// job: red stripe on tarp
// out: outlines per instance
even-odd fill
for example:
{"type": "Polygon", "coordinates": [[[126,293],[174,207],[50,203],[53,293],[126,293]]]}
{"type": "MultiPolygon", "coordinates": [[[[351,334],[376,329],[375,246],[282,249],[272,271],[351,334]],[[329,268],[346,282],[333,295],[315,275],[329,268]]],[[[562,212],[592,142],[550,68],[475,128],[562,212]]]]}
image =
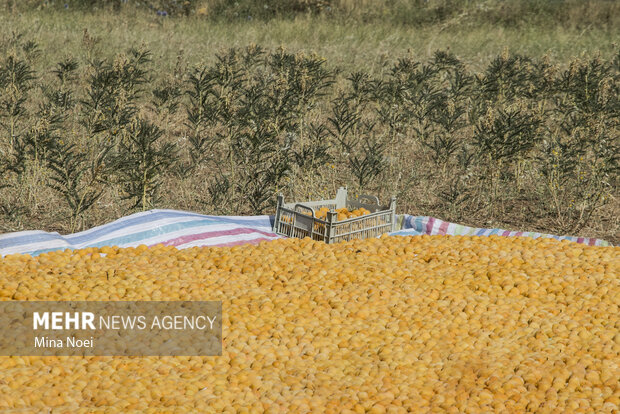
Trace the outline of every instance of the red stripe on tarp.
{"type": "Polygon", "coordinates": [[[577,240],[577,243],[582,243],[584,242],[584,238],[583,237],[579,237],[577,240]]]}
{"type": "Polygon", "coordinates": [[[502,236],[510,236],[510,234],[511,232],[507,230],[505,230],[502,234],[502,236]]]}
{"type": "Polygon", "coordinates": [[[204,239],[208,239],[216,237],[256,233],[267,236],[276,237],[278,236],[274,233],[270,233],[259,230],[246,228],[237,228],[235,229],[200,233],[182,236],[162,242],[157,243],[150,246],[149,247],[155,246],[161,244],[165,246],[176,246],[189,243],[193,241],[204,239]]]}
{"type": "Polygon", "coordinates": [[[515,236],[515,237],[518,236],[522,236],[524,232],[522,231],[520,231],[516,233],[515,236]]]}
{"type": "Polygon", "coordinates": [[[435,218],[431,217],[429,217],[429,221],[427,222],[426,229],[426,234],[430,235],[432,233],[433,225],[435,221],[435,218]]]}
{"type": "Polygon", "coordinates": [[[445,235],[447,230],[450,223],[445,221],[443,222],[442,222],[438,230],[438,234],[441,235],[445,235]]]}
{"type": "Polygon", "coordinates": [[[593,246],[596,244],[596,239],[592,238],[590,238],[588,242],[588,245],[593,246]]]}

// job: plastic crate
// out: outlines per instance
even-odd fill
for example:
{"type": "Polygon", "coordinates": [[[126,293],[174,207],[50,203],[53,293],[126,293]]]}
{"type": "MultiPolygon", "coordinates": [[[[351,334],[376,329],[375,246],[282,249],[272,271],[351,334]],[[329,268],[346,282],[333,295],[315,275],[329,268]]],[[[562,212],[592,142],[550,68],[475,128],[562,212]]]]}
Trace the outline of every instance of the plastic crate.
{"type": "Polygon", "coordinates": [[[273,228],[274,232],[282,236],[301,238],[309,237],[318,241],[323,241],[329,244],[342,241],[375,237],[395,230],[395,210],[396,198],[392,197],[389,206],[381,206],[377,196],[361,195],[355,199],[347,199],[347,189],[341,187],[338,191],[335,199],[303,202],[285,203],[283,195],[278,195],[276,213],[273,228]],[[366,215],[339,221],[337,219],[337,213],[333,210],[345,207],[351,210],[364,207],[371,213],[366,215]],[[324,207],[331,209],[324,220],[316,217],[315,210],[324,207]]]}

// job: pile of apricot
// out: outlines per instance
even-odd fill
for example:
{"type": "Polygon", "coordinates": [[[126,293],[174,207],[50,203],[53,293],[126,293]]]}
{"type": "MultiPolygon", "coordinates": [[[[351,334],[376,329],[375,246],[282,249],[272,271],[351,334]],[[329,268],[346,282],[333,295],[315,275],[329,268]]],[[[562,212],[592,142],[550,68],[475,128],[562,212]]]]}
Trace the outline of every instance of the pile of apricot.
{"type": "Polygon", "coordinates": [[[19,412],[90,412],[337,413],[484,413],[617,413],[620,407],[620,247],[590,247],[570,242],[520,237],[393,236],[330,244],[303,239],[281,239],[252,246],[191,248],[182,250],[164,246],[128,248],[109,247],[46,253],[39,256],[13,255],[0,259],[0,300],[220,300],[223,307],[223,356],[176,357],[0,357],[0,410],[19,412]]]}

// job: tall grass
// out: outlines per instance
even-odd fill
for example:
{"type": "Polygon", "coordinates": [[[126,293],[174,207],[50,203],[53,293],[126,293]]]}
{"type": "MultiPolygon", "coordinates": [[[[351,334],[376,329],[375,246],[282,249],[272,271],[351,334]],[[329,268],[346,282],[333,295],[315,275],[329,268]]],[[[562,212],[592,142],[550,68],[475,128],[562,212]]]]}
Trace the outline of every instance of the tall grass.
{"type": "Polygon", "coordinates": [[[52,66],[68,52],[79,57],[87,57],[88,51],[82,48],[82,34],[86,28],[95,42],[92,49],[100,56],[111,57],[117,51],[144,43],[161,59],[162,70],[171,72],[180,53],[190,65],[213,58],[215,51],[230,47],[242,47],[253,42],[273,49],[283,44],[287,49],[313,51],[327,59],[331,64],[347,70],[358,68],[379,73],[391,56],[401,55],[411,50],[421,59],[430,58],[436,49],[448,49],[465,59],[474,69],[482,69],[490,58],[507,46],[511,52],[536,56],[547,54],[556,61],[563,62],[581,54],[598,50],[605,54],[612,53],[620,37],[619,26],[592,25],[578,29],[547,23],[518,26],[506,26],[483,20],[474,24],[458,24],[445,26],[432,24],[422,26],[396,25],[387,20],[375,20],[365,23],[352,19],[330,19],[325,17],[301,15],[285,19],[238,21],[221,19],[187,18],[164,18],[151,12],[144,11],[113,13],[96,12],[88,13],[78,10],[55,9],[30,10],[20,13],[0,13],[0,21],[4,36],[17,32],[36,38],[41,49],[46,51],[35,64],[42,68],[52,66]]]}
{"type": "Polygon", "coordinates": [[[430,25],[440,25],[444,27],[459,25],[463,26],[487,24],[508,27],[520,27],[536,25],[547,25],[584,29],[593,26],[611,28],[618,26],[620,6],[612,0],[512,0],[508,2],[500,0],[288,0],[239,0],[235,1],[223,0],[65,0],[61,1],[49,0],[3,0],[0,4],[6,11],[17,12],[38,9],[75,9],[85,12],[104,10],[116,13],[148,12],[162,17],[182,17],[197,16],[203,19],[243,21],[254,20],[266,21],[290,19],[302,16],[311,16],[334,20],[339,22],[350,21],[367,23],[380,21],[395,25],[422,27],[430,25]]]}
{"type": "Polygon", "coordinates": [[[430,215],[478,226],[496,226],[589,235],[618,242],[618,105],[619,57],[610,28],[581,32],[565,26],[479,27],[462,32],[451,26],[392,25],[376,19],[361,25],[320,15],[239,23],[193,17],[173,19],[146,13],[112,15],[68,10],[28,10],[0,16],[3,32],[0,42],[0,231],[34,228],[74,231],[105,222],[129,212],[156,207],[187,209],[220,214],[270,213],[277,192],[284,192],[291,199],[326,198],[344,183],[357,192],[376,193],[385,199],[396,193],[401,212],[430,215]]]}

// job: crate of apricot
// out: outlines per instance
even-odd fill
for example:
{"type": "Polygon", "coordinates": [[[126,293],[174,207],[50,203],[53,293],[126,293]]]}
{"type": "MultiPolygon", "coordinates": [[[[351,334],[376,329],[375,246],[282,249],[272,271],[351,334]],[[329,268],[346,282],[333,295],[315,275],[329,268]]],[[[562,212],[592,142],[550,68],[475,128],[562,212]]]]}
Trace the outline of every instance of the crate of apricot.
{"type": "Polygon", "coordinates": [[[283,195],[278,195],[276,213],[273,226],[274,233],[288,237],[303,238],[307,237],[330,244],[335,242],[376,237],[395,230],[395,210],[396,198],[392,197],[388,206],[380,205],[377,196],[362,195],[350,199],[347,195],[347,189],[341,187],[338,191],[335,199],[314,201],[285,203],[283,195]]]}

